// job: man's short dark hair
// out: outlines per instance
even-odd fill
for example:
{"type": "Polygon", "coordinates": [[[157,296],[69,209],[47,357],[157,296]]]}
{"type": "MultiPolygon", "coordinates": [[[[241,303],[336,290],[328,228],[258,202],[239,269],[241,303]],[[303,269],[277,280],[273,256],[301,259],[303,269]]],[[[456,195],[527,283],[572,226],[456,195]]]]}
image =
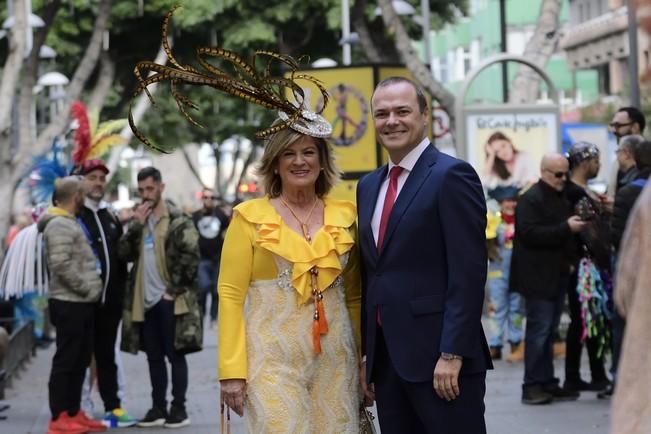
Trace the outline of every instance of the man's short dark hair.
{"type": "Polygon", "coordinates": [[[140,170],[137,175],[137,181],[139,182],[143,181],[148,178],[152,178],[155,182],[159,183],[162,182],[162,177],[160,171],[152,166],[148,166],[140,170]]]}
{"type": "Polygon", "coordinates": [[[637,169],[639,170],[651,167],[651,142],[646,140],[636,144],[632,147],[632,151],[633,157],[635,161],[637,169]]]}
{"type": "Polygon", "coordinates": [[[617,112],[626,112],[628,116],[631,121],[638,124],[640,128],[640,134],[644,131],[646,123],[645,118],[642,112],[638,108],[634,107],[622,107],[617,110],[617,112]]]}
{"type": "Polygon", "coordinates": [[[424,113],[428,108],[427,99],[423,88],[413,81],[404,77],[392,76],[381,81],[376,85],[376,90],[380,88],[399,83],[407,83],[411,85],[415,90],[420,113],[424,113]]]}

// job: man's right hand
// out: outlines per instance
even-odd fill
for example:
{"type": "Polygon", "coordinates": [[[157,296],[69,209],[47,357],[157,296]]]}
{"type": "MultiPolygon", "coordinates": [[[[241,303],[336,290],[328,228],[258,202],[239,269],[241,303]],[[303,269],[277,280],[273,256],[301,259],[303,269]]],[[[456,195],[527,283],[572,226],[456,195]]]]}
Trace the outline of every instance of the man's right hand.
{"type": "Polygon", "coordinates": [[[147,219],[152,212],[151,202],[146,201],[137,206],[135,212],[134,210],[133,216],[136,221],[142,225],[146,223],[147,219]]]}
{"type": "Polygon", "coordinates": [[[244,408],[244,404],[246,397],[246,381],[243,379],[228,379],[220,381],[220,386],[221,402],[232,409],[241,417],[243,416],[244,408]]]}
{"type": "Polygon", "coordinates": [[[569,218],[568,218],[567,222],[571,231],[571,232],[575,233],[579,232],[586,226],[587,222],[583,221],[579,216],[574,215],[569,218]]]}
{"type": "Polygon", "coordinates": [[[372,406],[374,401],[375,401],[375,397],[374,384],[368,384],[366,380],[366,363],[364,360],[360,365],[360,381],[364,397],[364,405],[368,407],[372,406]]]}

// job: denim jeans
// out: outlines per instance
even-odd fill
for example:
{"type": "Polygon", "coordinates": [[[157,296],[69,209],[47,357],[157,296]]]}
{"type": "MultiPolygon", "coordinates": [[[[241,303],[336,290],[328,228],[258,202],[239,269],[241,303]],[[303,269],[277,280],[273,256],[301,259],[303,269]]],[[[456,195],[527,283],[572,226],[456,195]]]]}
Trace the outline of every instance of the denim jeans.
{"type": "Polygon", "coordinates": [[[497,278],[492,278],[487,281],[490,302],[495,310],[489,315],[488,330],[489,337],[488,338],[490,347],[500,347],[503,345],[505,328],[508,327],[508,341],[513,344],[519,343],[523,337],[523,309],[522,298],[519,293],[509,291],[508,276],[502,276],[497,278]]]}
{"type": "Polygon", "coordinates": [[[554,376],[553,355],[553,337],[559,323],[568,281],[568,276],[561,276],[557,295],[550,299],[540,299],[526,298],[526,307],[525,360],[524,386],[547,385],[559,382],[554,376]]]}
{"type": "Polygon", "coordinates": [[[218,303],[217,284],[220,262],[219,257],[212,259],[202,259],[199,263],[198,272],[198,276],[200,292],[200,296],[199,303],[201,311],[201,318],[204,318],[206,311],[206,306],[209,295],[211,299],[210,311],[209,309],[211,321],[216,321],[217,317],[218,303]]]}

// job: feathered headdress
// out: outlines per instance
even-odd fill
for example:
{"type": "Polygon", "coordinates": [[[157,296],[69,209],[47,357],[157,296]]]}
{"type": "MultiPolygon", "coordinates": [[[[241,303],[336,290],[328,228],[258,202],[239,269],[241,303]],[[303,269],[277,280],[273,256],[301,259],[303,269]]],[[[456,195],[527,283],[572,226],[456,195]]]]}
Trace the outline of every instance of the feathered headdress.
{"type": "Polygon", "coordinates": [[[87,109],[83,103],[76,101],[71,106],[71,114],[77,125],[74,135],[75,148],[72,155],[72,160],[75,167],[81,166],[85,161],[98,158],[105,154],[111,147],[125,143],[125,139],[121,135],[113,133],[127,125],[127,119],[110,120],[105,122],[99,123],[99,119],[98,114],[88,115],[87,109]]]}
{"type": "MultiPolygon", "coordinates": [[[[256,50],[252,60],[248,62],[234,52],[217,47],[197,47],[197,58],[200,68],[180,64],[174,56],[167,41],[169,21],[174,13],[180,6],[176,6],[164,18],[162,28],[162,45],[169,59],[170,66],[162,65],[149,61],[140,61],[133,71],[139,82],[132,100],[144,90],[152,104],[156,104],[147,88],[151,84],[169,81],[172,95],[184,117],[195,126],[201,126],[191,117],[186,108],[198,109],[197,105],[185,95],[179,92],[178,85],[183,84],[208,86],[247,101],[279,112],[280,121],[273,126],[257,132],[256,137],[265,138],[283,129],[289,128],[314,137],[328,137],[332,132],[332,125],[320,115],[328,101],[328,95],[326,90],[317,78],[297,72],[300,63],[292,57],[263,50],[256,50]],[[318,88],[323,97],[323,103],[317,113],[309,111],[306,106],[305,93],[297,81],[311,82],[318,88]],[[236,73],[231,74],[209,62],[209,58],[220,59],[233,67],[236,73]],[[287,77],[271,75],[271,66],[278,61],[283,67],[288,69],[287,77]],[[266,60],[263,71],[259,72],[256,64],[259,58],[266,60]]],[[[151,143],[135,125],[130,106],[129,115],[129,124],[136,137],[149,147],[164,153],[168,151],[151,143]]]]}
{"type": "Polygon", "coordinates": [[[69,172],[69,168],[60,159],[58,149],[57,140],[55,139],[52,145],[51,157],[45,156],[37,157],[29,170],[28,175],[25,180],[25,184],[31,194],[32,200],[36,203],[40,203],[49,202],[54,191],[55,183],[56,179],[67,176],[69,172]]]}

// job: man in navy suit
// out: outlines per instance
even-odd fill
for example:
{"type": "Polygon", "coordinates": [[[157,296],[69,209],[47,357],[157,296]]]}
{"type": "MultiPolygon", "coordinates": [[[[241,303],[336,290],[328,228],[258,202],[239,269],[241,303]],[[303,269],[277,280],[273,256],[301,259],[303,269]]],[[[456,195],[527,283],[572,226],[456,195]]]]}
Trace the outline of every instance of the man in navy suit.
{"type": "Polygon", "coordinates": [[[389,153],[390,162],[361,179],[357,191],[362,267],[362,349],[361,380],[367,402],[376,400],[382,433],[485,434],[484,403],[486,370],[492,368],[489,352],[481,323],[487,265],[485,237],[486,207],[480,180],[470,164],[439,152],[430,142],[426,133],[429,113],[424,93],[415,83],[400,77],[392,77],[379,83],[372,97],[372,111],[378,140],[389,153]]]}

